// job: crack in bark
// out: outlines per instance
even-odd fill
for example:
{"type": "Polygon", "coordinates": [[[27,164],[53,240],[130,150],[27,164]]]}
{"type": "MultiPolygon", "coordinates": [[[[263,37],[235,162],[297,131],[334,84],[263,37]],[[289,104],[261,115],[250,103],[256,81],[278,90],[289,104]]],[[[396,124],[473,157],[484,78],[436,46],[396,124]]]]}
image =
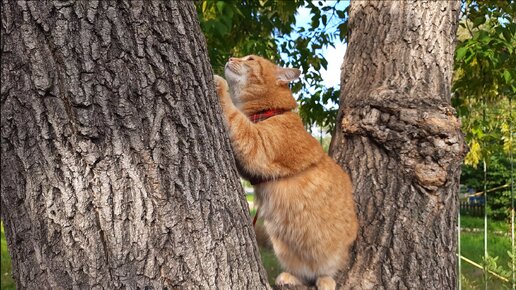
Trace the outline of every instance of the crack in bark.
{"type": "Polygon", "coordinates": [[[113,277],[110,260],[110,247],[108,247],[104,231],[102,228],[100,221],[99,213],[97,207],[94,206],[95,218],[96,225],[98,229],[101,243],[104,254],[106,265],[108,269],[109,276],[111,281],[113,281],[113,277]]]}

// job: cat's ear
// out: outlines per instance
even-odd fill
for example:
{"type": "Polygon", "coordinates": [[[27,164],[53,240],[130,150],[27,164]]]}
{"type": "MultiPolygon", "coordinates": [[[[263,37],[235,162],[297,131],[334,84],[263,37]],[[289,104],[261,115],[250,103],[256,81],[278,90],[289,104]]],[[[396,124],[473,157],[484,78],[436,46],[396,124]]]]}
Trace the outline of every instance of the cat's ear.
{"type": "Polygon", "coordinates": [[[277,73],[277,79],[279,84],[286,84],[299,78],[301,72],[299,69],[295,68],[283,68],[279,67],[277,73]]]}

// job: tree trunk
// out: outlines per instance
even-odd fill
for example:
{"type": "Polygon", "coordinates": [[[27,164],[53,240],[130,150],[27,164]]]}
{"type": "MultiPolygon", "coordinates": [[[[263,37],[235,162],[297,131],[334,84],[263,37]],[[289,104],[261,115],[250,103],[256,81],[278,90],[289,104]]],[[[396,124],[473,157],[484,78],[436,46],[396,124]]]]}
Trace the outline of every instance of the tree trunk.
{"type": "Polygon", "coordinates": [[[340,107],[337,130],[332,143],[331,154],[352,176],[354,191],[360,223],[360,231],[353,251],[349,268],[343,272],[339,280],[343,289],[455,289],[457,280],[456,265],[456,222],[460,167],[466,149],[458,120],[450,104],[455,35],[460,7],[460,1],[351,1],[349,22],[351,35],[343,66],[340,107]]]}
{"type": "Polygon", "coordinates": [[[225,131],[214,89],[205,42],[199,27],[193,2],[187,1],[2,1],[2,31],[1,143],[2,149],[1,214],[13,263],[13,273],[19,289],[134,289],[149,286],[153,288],[252,289],[267,288],[267,279],[260,260],[246,201],[235,170],[229,140],[225,131]]]}

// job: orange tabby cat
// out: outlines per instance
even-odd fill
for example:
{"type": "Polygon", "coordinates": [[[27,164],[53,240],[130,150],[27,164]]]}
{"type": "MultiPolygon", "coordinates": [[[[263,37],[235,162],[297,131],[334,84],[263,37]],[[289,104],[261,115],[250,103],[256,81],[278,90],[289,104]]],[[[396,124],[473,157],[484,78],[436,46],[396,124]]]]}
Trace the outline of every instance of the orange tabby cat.
{"type": "Polygon", "coordinates": [[[276,279],[276,284],[292,284],[315,283],[318,289],[335,289],[336,283],[332,277],[347,261],[349,249],[356,237],[358,224],[355,212],[350,178],[323,150],[315,138],[306,132],[299,116],[293,110],[297,105],[287,84],[300,76],[299,69],[282,68],[263,58],[253,55],[240,58],[230,58],[224,71],[229,84],[221,77],[215,75],[215,81],[220,101],[230,132],[230,136],[240,173],[254,184],[259,214],[271,239],[274,250],[284,270],[276,279]]]}

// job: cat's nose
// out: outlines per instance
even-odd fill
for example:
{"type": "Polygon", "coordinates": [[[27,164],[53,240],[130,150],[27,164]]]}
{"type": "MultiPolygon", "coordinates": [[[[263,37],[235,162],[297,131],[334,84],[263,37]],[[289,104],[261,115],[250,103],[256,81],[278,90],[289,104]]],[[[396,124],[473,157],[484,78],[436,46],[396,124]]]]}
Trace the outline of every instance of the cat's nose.
{"type": "Polygon", "coordinates": [[[235,61],[235,58],[231,57],[229,58],[229,62],[235,61]]]}

